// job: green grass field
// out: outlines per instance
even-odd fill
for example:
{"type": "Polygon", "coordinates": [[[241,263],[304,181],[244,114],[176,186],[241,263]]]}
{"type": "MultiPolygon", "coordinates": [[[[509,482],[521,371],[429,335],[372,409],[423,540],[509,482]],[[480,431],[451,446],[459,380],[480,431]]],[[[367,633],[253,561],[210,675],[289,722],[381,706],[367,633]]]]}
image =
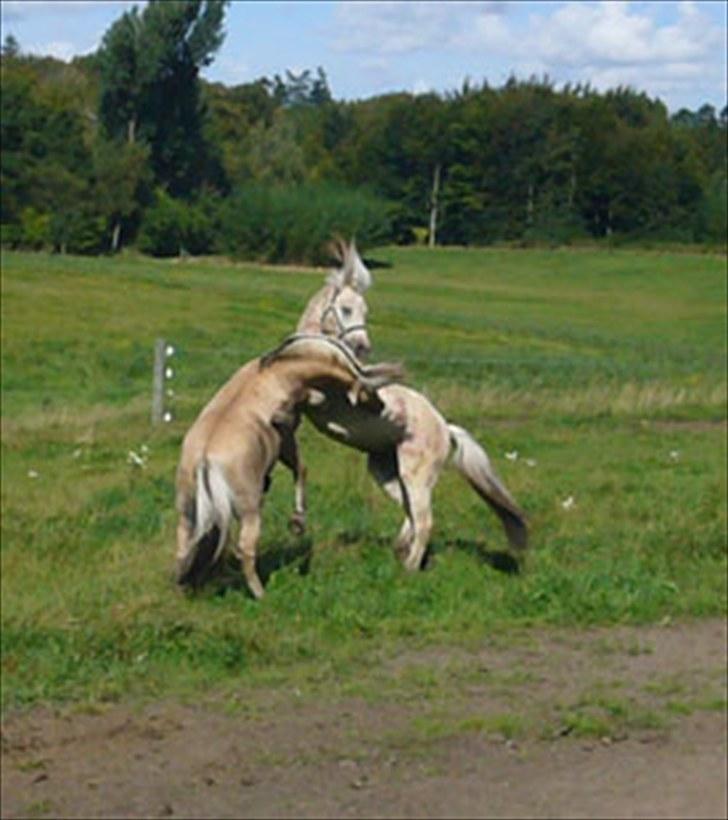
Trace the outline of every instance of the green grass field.
{"type": "Polygon", "coordinates": [[[634,252],[384,249],[373,250],[375,284],[368,295],[374,359],[403,359],[412,385],[428,394],[450,420],[466,427],[485,446],[501,476],[529,515],[533,540],[524,572],[511,576],[490,566],[487,555],[506,546],[498,520],[457,475],[446,472],[435,493],[431,569],[413,576],[400,569],[391,549],[401,515],[366,474],[364,456],[337,446],[304,423],[299,441],[309,472],[309,533],[300,541],[286,531],[293,493],[289,474],[278,466],[265,509],[260,563],[267,582],[267,598],[256,604],[230,573],[195,596],[182,595],[173,584],[174,474],[182,437],[203,404],[240,364],[264,351],[292,331],[308,297],[322,285],[324,272],[270,269],[206,259],[181,264],[134,257],[96,259],[12,253],[2,254],[2,637],[3,708],[67,700],[90,701],[284,683],[323,687],[358,679],[378,653],[431,644],[466,645],[532,625],[643,622],[726,613],[726,259],[719,257],[634,252]],[[173,423],[150,427],[152,352],[158,335],[175,345],[173,423]],[[143,469],[128,460],[146,448],[143,469]]]}

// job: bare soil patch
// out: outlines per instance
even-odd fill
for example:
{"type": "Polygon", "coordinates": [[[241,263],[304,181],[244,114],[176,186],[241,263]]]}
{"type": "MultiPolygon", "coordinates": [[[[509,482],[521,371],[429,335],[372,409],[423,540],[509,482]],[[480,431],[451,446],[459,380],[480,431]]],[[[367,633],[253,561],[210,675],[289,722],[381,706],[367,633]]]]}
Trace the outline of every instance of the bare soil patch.
{"type": "Polygon", "coordinates": [[[484,817],[725,818],[728,814],[726,764],[726,622],[710,621],[639,628],[524,632],[469,651],[439,647],[383,660],[371,674],[372,696],[313,697],[293,691],[239,692],[233,709],[229,698],[213,697],[195,705],[168,701],[140,704],[113,704],[94,714],[72,709],[42,709],[6,715],[2,729],[2,817],[372,817],[484,817]],[[595,716],[606,720],[604,734],[599,731],[595,716]]]}

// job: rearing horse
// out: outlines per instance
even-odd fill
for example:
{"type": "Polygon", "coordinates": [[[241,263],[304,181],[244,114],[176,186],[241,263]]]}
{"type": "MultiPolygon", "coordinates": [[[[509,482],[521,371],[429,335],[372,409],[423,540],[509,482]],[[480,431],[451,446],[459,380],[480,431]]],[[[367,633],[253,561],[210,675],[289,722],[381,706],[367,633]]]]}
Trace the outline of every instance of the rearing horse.
{"type": "MultiPolygon", "coordinates": [[[[406,516],[397,540],[397,551],[408,569],[415,570],[422,566],[433,523],[431,508],[432,492],[450,455],[454,465],[480,497],[489,504],[500,518],[510,545],[520,552],[527,547],[528,529],[525,515],[496,473],[486,452],[466,430],[448,422],[424,395],[401,384],[390,384],[377,390],[378,405],[371,403],[352,404],[345,392],[333,386],[329,389],[309,391],[308,403],[302,406],[302,413],[326,436],[367,454],[369,471],[390,497],[403,507],[406,516]]],[[[366,327],[367,307],[362,294],[371,284],[371,277],[353,245],[339,242],[337,247],[343,267],[330,277],[328,285],[309,301],[296,330],[335,336],[361,354],[371,349],[366,327]]],[[[305,500],[305,471],[299,461],[294,437],[297,420],[291,430],[287,451],[295,453],[296,511],[291,523],[303,525],[305,500]]]]}
{"type": "MultiPolygon", "coordinates": [[[[357,357],[364,357],[372,350],[367,330],[368,307],[363,295],[372,283],[371,274],[359,256],[354,240],[348,243],[338,237],[332,242],[331,249],[334,257],[338,259],[340,267],[329,274],[326,283],[308,302],[296,327],[296,334],[321,334],[334,338],[348,346],[357,357]]],[[[291,529],[298,534],[304,533],[306,520],[306,501],[305,492],[306,470],[300,459],[295,434],[300,419],[295,418],[283,434],[283,441],[279,458],[283,464],[291,470],[294,481],[294,510],[289,522],[291,529]]]]}

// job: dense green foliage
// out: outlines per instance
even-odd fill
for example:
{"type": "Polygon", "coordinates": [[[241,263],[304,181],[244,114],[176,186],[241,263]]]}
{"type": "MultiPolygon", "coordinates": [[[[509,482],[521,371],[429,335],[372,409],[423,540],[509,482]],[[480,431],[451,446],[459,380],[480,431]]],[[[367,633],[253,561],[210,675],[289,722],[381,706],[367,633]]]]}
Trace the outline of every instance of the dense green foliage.
{"type": "Polygon", "coordinates": [[[481,643],[518,625],[638,622],[726,613],[726,284],[724,259],[707,255],[556,250],[434,249],[386,247],[373,252],[375,284],[369,293],[371,333],[377,359],[403,358],[411,384],[426,392],[449,419],[468,428],[487,449],[497,470],[529,515],[533,538],[524,573],[515,577],[496,571],[489,561],[506,543],[496,518],[456,474],[446,471],[435,493],[432,569],[412,576],[399,567],[391,548],[402,516],[365,472],[365,458],[322,437],[304,422],[300,446],[309,471],[309,535],[300,542],[286,531],[293,489],[288,472],[278,466],[266,505],[260,559],[268,593],[260,604],[249,599],[236,567],[193,597],[180,594],[172,580],[175,518],[173,480],[182,437],[200,408],[235,368],[288,334],[325,274],[230,264],[221,259],[167,261],[121,255],[109,260],[3,251],[2,308],[3,431],[2,438],[2,666],[4,706],[63,699],[115,699],[130,692],[158,694],[229,686],[242,693],[257,682],[330,687],[356,681],[382,654],[420,645],[481,643]],[[175,343],[172,424],[149,428],[152,352],[156,335],[175,343]]]}
{"type": "Polygon", "coordinates": [[[726,247],[726,108],[718,115],[711,105],[669,114],[663,103],[633,89],[620,87],[602,94],[584,85],[556,88],[546,79],[510,80],[499,88],[469,83],[444,95],[398,93],[352,102],[334,100],[323,69],[279,75],[232,87],[202,82],[198,71],[211,62],[222,41],[225,3],[217,0],[150,1],[142,11],[127,11],[109,28],[97,53],[66,65],[53,59],[24,56],[16,41],[6,42],[2,57],[2,234],[4,246],[90,253],[132,244],[162,255],[230,247],[259,258],[313,261],[321,256],[320,239],[302,244],[295,236],[250,241],[251,214],[233,235],[225,234],[234,207],[259,200],[273,214],[312,195],[319,215],[335,213],[344,233],[361,229],[361,213],[368,210],[366,236],[404,243],[423,240],[431,229],[438,244],[483,245],[501,241],[561,245],[579,241],[704,243],[726,247]],[[160,225],[170,229],[170,239],[160,238],[160,225]],[[372,197],[387,204],[370,209],[372,197]],[[341,210],[348,190],[353,203],[341,210]]]}

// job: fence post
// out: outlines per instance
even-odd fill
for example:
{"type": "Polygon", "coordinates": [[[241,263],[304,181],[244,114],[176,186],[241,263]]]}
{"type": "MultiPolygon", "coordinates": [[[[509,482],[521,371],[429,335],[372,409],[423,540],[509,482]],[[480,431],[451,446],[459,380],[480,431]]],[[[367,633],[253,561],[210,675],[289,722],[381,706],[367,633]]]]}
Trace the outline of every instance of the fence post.
{"type": "Polygon", "coordinates": [[[159,424],[163,420],[164,404],[165,357],[166,353],[166,343],[164,339],[158,338],[155,343],[154,356],[152,409],[151,418],[153,426],[159,424]]]}

